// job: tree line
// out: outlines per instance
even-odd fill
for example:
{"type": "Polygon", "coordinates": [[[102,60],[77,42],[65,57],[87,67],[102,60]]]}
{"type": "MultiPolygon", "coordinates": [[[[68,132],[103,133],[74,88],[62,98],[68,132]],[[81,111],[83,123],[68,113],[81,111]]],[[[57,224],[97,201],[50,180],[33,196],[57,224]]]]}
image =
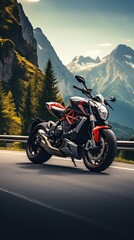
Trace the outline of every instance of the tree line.
{"type": "Polygon", "coordinates": [[[54,117],[47,111],[45,102],[50,101],[57,101],[64,104],[62,97],[61,98],[57,84],[58,82],[56,77],[54,71],[51,61],[49,59],[44,71],[44,78],[38,78],[36,74],[28,81],[24,81],[21,79],[15,78],[10,80],[10,89],[6,86],[4,82],[0,81],[0,134],[26,135],[28,134],[28,129],[30,125],[32,118],[38,117],[45,120],[53,119],[54,117]]]}

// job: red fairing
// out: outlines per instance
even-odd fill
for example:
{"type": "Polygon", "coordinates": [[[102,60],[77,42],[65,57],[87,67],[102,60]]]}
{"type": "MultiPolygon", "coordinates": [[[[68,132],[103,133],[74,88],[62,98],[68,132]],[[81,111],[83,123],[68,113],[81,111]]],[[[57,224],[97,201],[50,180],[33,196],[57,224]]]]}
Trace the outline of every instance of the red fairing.
{"type": "Polygon", "coordinates": [[[101,125],[103,126],[97,126],[92,130],[93,132],[95,142],[98,142],[99,140],[99,130],[102,129],[109,129],[110,127],[111,126],[107,126],[103,125],[105,126],[101,125]]]}
{"type": "Polygon", "coordinates": [[[49,109],[50,109],[50,111],[53,106],[63,109],[65,109],[65,107],[63,107],[60,103],[54,102],[50,102],[46,103],[49,109]]]}

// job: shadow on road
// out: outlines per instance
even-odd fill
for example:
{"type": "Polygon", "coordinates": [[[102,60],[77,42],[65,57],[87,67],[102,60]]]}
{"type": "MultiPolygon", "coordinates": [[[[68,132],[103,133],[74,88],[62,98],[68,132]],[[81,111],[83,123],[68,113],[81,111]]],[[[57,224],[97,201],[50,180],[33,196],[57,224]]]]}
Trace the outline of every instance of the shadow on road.
{"type": "Polygon", "coordinates": [[[103,172],[98,173],[92,172],[88,170],[79,167],[69,166],[64,166],[53,164],[47,164],[49,163],[41,164],[25,163],[16,163],[18,166],[24,169],[39,170],[41,174],[51,175],[55,174],[60,175],[67,175],[71,174],[86,175],[103,175],[101,176],[109,175],[109,173],[103,172]]]}

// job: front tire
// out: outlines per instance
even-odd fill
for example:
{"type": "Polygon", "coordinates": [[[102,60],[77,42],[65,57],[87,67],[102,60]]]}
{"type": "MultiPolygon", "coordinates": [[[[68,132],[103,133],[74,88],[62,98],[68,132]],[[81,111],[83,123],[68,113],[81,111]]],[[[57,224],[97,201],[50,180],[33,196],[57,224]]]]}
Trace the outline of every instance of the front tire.
{"type": "Polygon", "coordinates": [[[85,165],[90,171],[97,172],[103,171],[109,167],[113,161],[116,155],[117,149],[117,142],[114,134],[111,129],[104,129],[100,130],[100,136],[99,141],[97,144],[97,149],[95,152],[93,148],[89,146],[88,150],[85,150],[83,158],[83,161],[85,165]]]}
{"type": "Polygon", "coordinates": [[[38,135],[38,130],[41,129],[42,129],[42,132],[43,130],[45,135],[45,129],[46,123],[41,123],[37,125],[33,130],[29,136],[28,140],[27,141],[26,152],[27,156],[31,162],[38,164],[44,163],[44,162],[48,161],[51,157],[51,155],[42,147],[40,142],[41,140],[39,136],[38,135]]]}

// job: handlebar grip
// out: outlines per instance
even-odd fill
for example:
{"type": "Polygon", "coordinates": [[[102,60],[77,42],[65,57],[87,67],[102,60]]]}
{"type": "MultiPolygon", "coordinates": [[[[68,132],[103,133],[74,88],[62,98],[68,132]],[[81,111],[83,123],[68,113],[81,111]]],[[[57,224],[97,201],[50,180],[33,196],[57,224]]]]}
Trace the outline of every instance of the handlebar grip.
{"type": "Polygon", "coordinates": [[[73,88],[77,88],[75,89],[79,90],[84,94],[88,94],[88,96],[92,97],[91,93],[84,89],[82,89],[76,86],[73,86],[73,88]]]}

